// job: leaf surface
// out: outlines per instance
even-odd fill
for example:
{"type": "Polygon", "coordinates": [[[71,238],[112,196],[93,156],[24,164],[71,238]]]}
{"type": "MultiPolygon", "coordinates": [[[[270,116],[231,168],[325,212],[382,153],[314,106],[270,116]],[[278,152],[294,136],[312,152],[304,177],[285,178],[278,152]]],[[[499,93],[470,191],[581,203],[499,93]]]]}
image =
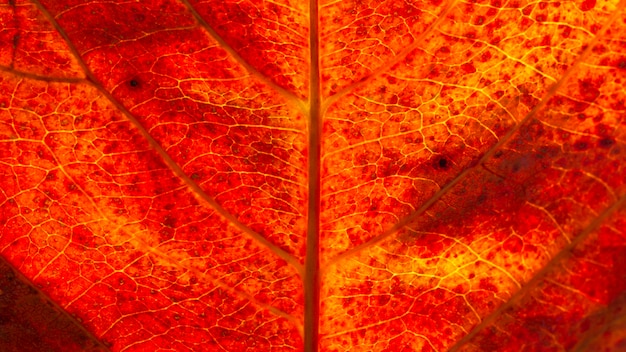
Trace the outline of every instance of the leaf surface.
{"type": "Polygon", "coordinates": [[[123,2],[11,0],[0,5],[0,302],[0,350],[181,351],[375,351],[606,350],[626,348],[626,156],[626,3],[622,1],[509,2],[375,1],[168,1],[123,2]]]}

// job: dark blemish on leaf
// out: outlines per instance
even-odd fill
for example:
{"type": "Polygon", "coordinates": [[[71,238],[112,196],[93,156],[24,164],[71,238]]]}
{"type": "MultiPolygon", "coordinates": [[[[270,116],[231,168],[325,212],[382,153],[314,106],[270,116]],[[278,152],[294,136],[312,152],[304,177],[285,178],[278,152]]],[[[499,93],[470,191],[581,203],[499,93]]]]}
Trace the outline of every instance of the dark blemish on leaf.
{"type": "Polygon", "coordinates": [[[15,34],[13,38],[13,49],[17,49],[18,46],[21,38],[21,35],[19,34],[15,34]]]}
{"type": "Polygon", "coordinates": [[[584,141],[578,141],[574,143],[574,148],[579,151],[583,151],[587,149],[588,147],[588,143],[584,141]]]}
{"type": "Polygon", "coordinates": [[[176,227],[176,219],[172,217],[168,216],[166,216],[163,221],[162,224],[164,226],[170,228],[172,228],[176,227]]]}
{"type": "Polygon", "coordinates": [[[139,81],[135,79],[131,79],[129,82],[129,84],[131,87],[135,87],[139,86],[139,81]]]}
{"type": "Polygon", "coordinates": [[[531,158],[527,156],[522,156],[516,160],[513,164],[511,170],[514,173],[527,169],[531,167],[533,162],[531,158]]]}
{"type": "Polygon", "coordinates": [[[609,148],[616,142],[612,139],[608,138],[604,138],[598,142],[598,145],[602,148],[609,148]]]}
{"type": "Polygon", "coordinates": [[[446,169],[449,167],[449,161],[444,157],[438,157],[434,162],[434,167],[437,169],[445,170],[446,169]]]}

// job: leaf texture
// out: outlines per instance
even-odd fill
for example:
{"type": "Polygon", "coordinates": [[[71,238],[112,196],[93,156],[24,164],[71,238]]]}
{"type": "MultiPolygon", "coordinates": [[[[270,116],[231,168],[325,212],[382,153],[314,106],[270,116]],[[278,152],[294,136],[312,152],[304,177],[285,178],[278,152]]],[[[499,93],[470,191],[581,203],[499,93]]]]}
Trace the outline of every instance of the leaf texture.
{"type": "Polygon", "coordinates": [[[134,2],[13,0],[0,4],[0,306],[0,350],[56,351],[573,351],[626,349],[626,90],[626,2],[593,0],[552,2],[504,1],[229,1],[166,0],[134,2]]]}

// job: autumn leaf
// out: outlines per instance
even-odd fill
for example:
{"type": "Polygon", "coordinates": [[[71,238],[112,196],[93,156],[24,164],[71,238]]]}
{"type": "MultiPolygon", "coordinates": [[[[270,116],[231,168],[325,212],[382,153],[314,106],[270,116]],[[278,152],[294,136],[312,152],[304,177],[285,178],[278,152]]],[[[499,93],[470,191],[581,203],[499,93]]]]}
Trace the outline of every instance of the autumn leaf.
{"type": "Polygon", "coordinates": [[[626,2],[589,0],[552,2],[508,1],[274,1],[232,0],[88,1],[7,0],[0,7],[0,351],[606,351],[626,348],[626,2]]]}

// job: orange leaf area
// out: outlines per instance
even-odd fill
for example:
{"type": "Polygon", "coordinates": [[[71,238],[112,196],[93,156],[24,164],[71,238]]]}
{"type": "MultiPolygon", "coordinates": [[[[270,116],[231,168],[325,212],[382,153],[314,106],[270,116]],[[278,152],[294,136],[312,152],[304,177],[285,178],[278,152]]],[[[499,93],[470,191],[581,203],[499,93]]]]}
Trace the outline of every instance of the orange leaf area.
{"type": "Polygon", "coordinates": [[[0,4],[0,351],[507,351],[626,350],[626,25],[626,2],[589,0],[553,2],[505,1],[298,1],[170,0],[131,2],[12,0],[0,4]]]}

